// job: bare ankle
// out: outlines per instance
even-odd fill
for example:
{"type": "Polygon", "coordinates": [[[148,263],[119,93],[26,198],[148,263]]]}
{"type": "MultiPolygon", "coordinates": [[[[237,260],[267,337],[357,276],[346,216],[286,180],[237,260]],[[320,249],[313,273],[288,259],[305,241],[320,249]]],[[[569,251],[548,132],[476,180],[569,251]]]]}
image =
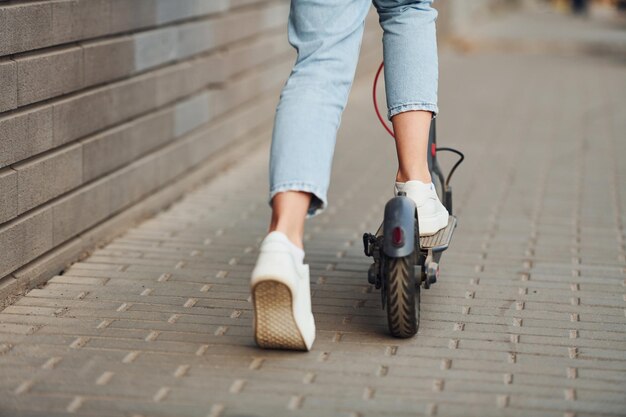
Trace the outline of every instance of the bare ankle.
{"type": "Polygon", "coordinates": [[[312,194],[307,192],[293,191],[284,191],[276,194],[272,201],[272,215],[268,232],[279,231],[285,234],[293,244],[303,250],[303,243],[304,225],[307,212],[311,199],[312,194]]]}
{"type": "Polygon", "coordinates": [[[275,231],[279,231],[285,234],[289,239],[294,244],[301,249],[303,249],[303,233],[291,230],[285,227],[271,225],[269,229],[268,228],[268,233],[275,231]]]}
{"type": "Polygon", "coordinates": [[[395,181],[400,182],[406,182],[412,180],[418,180],[425,183],[429,183],[433,181],[429,171],[423,172],[414,172],[410,174],[406,174],[399,171],[398,170],[395,181]]]}

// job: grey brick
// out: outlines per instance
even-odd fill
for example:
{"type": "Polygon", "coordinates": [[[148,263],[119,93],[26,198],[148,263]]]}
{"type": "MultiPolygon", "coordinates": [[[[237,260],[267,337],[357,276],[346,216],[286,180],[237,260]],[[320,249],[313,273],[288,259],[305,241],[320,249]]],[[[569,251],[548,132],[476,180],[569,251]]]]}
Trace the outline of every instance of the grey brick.
{"type": "Polygon", "coordinates": [[[182,96],[190,94],[189,84],[186,80],[184,71],[190,71],[191,66],[187,64],[180,64],[175,66],[122,81],[86,92],[55,103],[54,108],[54,145],[59,145],[85,136],[96,131],[127,120],[147,112],[158,106],[171,102],[182,96]]]}
{"type": "MultiPolygon", "coordinates": [[[[230,131],[229,135],[232,135],[232,138],[237,138],[264,124],[273,120],[274,116],[274,111],[278,101],[278,94],[268,94],[268,96],[264,97],[248,106],[241,108],[241,111],[235,112],[232,116],[232,122],[225,121],[222,125],[224,130],[230,131]]],[[[215,135],[219,137],[214,139],[218,141],[220,136],[225,136],[226,132],[215,135]]]]}
{"type": "Polygon", "coordinates": [[[31,53],[16,57],[18,68],[18,105],[22,106],[80,89],[83,83],[83,54],[81,48],[77,47],[48,50],[44,53],[31,53]]]}
{"type": "Polygon", "coordinates": [[[192,61],[190,70],[188,71],[187,82],[197,90],[198,89],[211,84],[221,84],[225,83],[229,76],[227,64],[228,64],[227,57],[223,54],[213,54],[206,57],[202,57],[192,61]]]}
{"type": "Polygon", "coordinates": [[[0,224],[16,216],[17,214],[17,172],[11,168],[0,169],[0,224]]]}
{"type": "Polygon", "coordinates": [[[17,66],[14,61],[6,59],[0,59],[0,113],[17,107],[17,66]]]}
{"type": "Polygon", "coordinates": [[[99,177],[133,161],[160,146],[174,139],[173,125],[174,121],[174,110],[170,108],[140,118],[105,131],[82,141],[83,147],[83,180],[86,182],[99,177]]]}
{"type": "Polygon", "coordinates": [[[256,9],[247,9],[228,14],[215,21],[215,31],[219,36],[219,44],[226,44],[261,32],[260,10],[256,9]]]}
{"type": "Polygon", "coordinates": [[[28,289],[33,288],[46,282],[50,277],[60,273],[68,267],[68,265],[75,261],[84,249],[82,242],[77,238],[60,245],[56,244],[53,250],[48,252],[15,271],[13,274],[18,281],[20,286],[28,289]]]}
{"type": "Polygon", "coordinates": [[[0,168],[21,160],[48,149],[52,146],[53,134],[53,112],[51,106],[31,108],[29,110],[8,115],[4,117],[0,117],[0,168]]]}
{"type": "Polygon", "coordinates": [[[33,49],[49,42],[50,35],[52,28],[52,3],[38,2],[37,3],[15,4],[0,6],[0,40],[0,56],[6,55],[33,49]]]}
{"type": "Polygon", "coordinates": [[[231,114],[226,118],[211,124],[190,138],[192,144],[190,145],[193,150],[191,157],[191,163],[196,164],[209,157],[216,152],[234,142],[240,140],[253,130],[258,129],[272,120],[274,114],[270,111],[276,106],[276,97],[272,97],[257,102],[238,111],[231,114]]]}
{"type": "Polygon", "coordinates": [[[215,24],[211,21],[200,21],[182,25],[178,28],[178,39],[177,58],[181,59],[187,57],[215,48],[218,44],[219,34],[215,32],[215,24]]]}
{"type": "Polygon", "coordinates": [[[165,105],[198,90],[194,85],[189,84],[198,81],[194,78],[187,76],[192,74],[193,68],[188,62],[165,68],[158,71],[156,88],[157,86],[157,92],[156,101],[158,106],[165,105]]]}
{"type": "Polygon", "coordinates": [[[254,4],[256,4],[264,2],[264,0],[232,0],[230,1],[231,7],[231,9],[235,9],[239,7],[246,6],[254,4]]]}
{"type": "Polygon", "coordinates": [[[185,138],[185,140],[175,142],[171,145],[161,150],[154,155],[157,174],[157,184],[164,184],[172,180],[179,175],[184,172],[191,169],[194,165],[193,161],[194,151],[190,145],[191,138],[185,138]]]}
{"type": "Polygon", "coordinates": [[[295,52],[285,38],[285,34],[281,33],[277,35],[265,36],[252,42],[242,44],[235,47],[229,48],[227,57],[228,61],[228,69],[231,76],[253,68],[257,65],[276,59],[276,55],[283,55],[289,53],[292,55],[291,59],[295,59],[295,52]]]}
{"type": "Polygon", "coordinates": [[[111,112],[113,121],[116,122],[124,121],[144,113],[157,107],[157,103],[156,99],[158,78],[156,74],[151,73],[113,84],[110,89],[111,99],[111,112]]]}
{"type": "Polygon", "coordinates": [[[16,164],[12,167],[18,172],[18,212],[22,213],[35,207],[61,194],[78,186],[82,183],[82,149],[80,144],[75,144],[47,153],[37,158],[16,164]]]}
{"type": "Polygon", "coordinates": [[[169,108],[158,112],[149,114],[143,117],[105,131],[82,141],[83,145],[83,171],[84,181],[89,181],[131,162],[160,146],[174,139],[173,127],[174,123],[174,108],[169,108]]]}
{"type": "Polygon", "coordinates": [[[94,42],[84,43],[82,46],[84,53],[84,84],[88,86],[110,81],[124,77],[133,73],[134,69],[134,47],[132,38],[124,35],[123,37],[94,42]]]}
{"type": "Polygon", "coordinates": [[[163,105],[190,94],[207,84],[207,79],[223,78],[223,57],[214,57],[206,60],[198,61],[203,64],[216,63],[218,67],[205,74],[199,68],[189,63],[182,63],[105,87],[87,92],[67,99],[55,104],[55,144],[61,144],[80,137],[119,121],[123,121],[154,108],[163,105]],[[79,119],[74,124],[69,121],[79,119]]]}
{"type": "Polygon", "coordinates": [[[54,103],[53,108],[54,116],[54,138],[53,143],[55,147],[82,137],[110,125],[114,122],[111,91],[109,87],[102,87],[54,103]]]}
{"type": "Polygon", "coordinates": [[[155,155],[149,155],[115,172],[107,178],[111,188],[111,211],[117,211],[137,201],[142,197],[147,195],[159,185],[159,174],[155,155]]]}
{"type": "Polygon", "coordinates": [[[230,7],[230,0],[220,0],[209,2],[204,1],[200,0],[191,0],[194,4],[194,9],[197,14],[202,15],[206,15],[223,12],[227,11],[230,7]]]}
{"type": "Polygon", "coordinates": [[[53,244],[58,245],[75,236],[104,219],[111,214],[111,190],[107,179],[95,182],[79,189],[69,194],[53,204],[51,209],[53,214],[52,222],[53,244]]]}
{"type": "Polygon", "coordinates": [[[176,136],[180,136],[208,122],[211,116],[211,109],[213,102],[210,103],[210,98],[209,93],[205,92],[185,100],[177,104],[175,108],[175,118],[174,131],[176,136]]]}
{"type": "Polygon", "coordinates": [[[57,44],[104,35],[108,33],[110,29],[110,2],[107,0],[65,0],[52,3],[52,28],[53,42],[57,44]]]}
{"type": "Polygon", "coordinates": [[[135,70],[139,71],[158,66],[167,62],[173,61],[177,57],[178,35],[178,30],[175,26],[166,28],[158,29],[134,35],[135,66],[135,70]]]}
{"type": "Polygon", "coordinates": [[[15,270],[48,250],[52,247],[52,214],[50,209],[39,209],[20,218],[12,221],[0,227],[0,259],[0,276],[3,276],[15,270]]]}
{"type": "Polygon", "coordinates": [[[130,124],[126,124],[106,131],[97,135],[81,141],[83,148],[83,177],[85,182],[92,180],[105,174],[126,163],[134,157],[131,146],[130,139],[130,124]]]}
{"type": "MultiPolygon", "coordinates": [[[[262,18],[261,16],[262,27],[265,29],[280,27],[284,27],[285,23],[290,11],[290,4],[286,2],[284,3],[278,3],[273,5],[269,7],[262,8],[261,12],[262,18]]],[[[373,17],[370,12],[370,18],[373,17]]]]}
{"type": "Polygon", "coordinates": [[[175,3],[167,0],[157,0],[157,22],[161,24],[187,18],[195,17],[226,10],[229,4],[227,0],[215,0],[210,2],[198,0],[180,0],[175,3]]]}
{"type": "Polygon", "coordinates": [[[216,30],[219,35],[220,41],[224,43],[233,42],[257,34],[266,30],[284,26],[288,16],[289,6],[282,4],[277,4],[261,9],[247,9],[234,13],[230,13],[221,18],[216,21],[216,30]]]}
{"type": "Polygon", "coordinates": [[[220,105],[217,110],[220,115],[227,112],[255,98],[264,93],[283,85],[289,73],[289,69],[292,65],[292,61],[282,60],[276,62],[270,67],[248,74],[244,77],[239,77],[235,80],[228,83],[224,89],[219,90],[219,101],[220,105]]]}
{"type": "Polygon", "coordinates": [[[111,16],[111,32],[115,33],[143,28],[156,24],[157,20],[156,15],[156,4],[155,0],[135,0],[131,1],[125,0],[110,0],[111,16]]]}
{"type": "Polygon", "coordinates": [[[12,275],[7,275],[0,278],[0,308],[3,308],[5,304],[10,303],[15,295],[25,290],[25,288],[19,288],[17,279],[12,275]]]}
{"type": "Polygon", "coordinates": [[[172,107],[163,110],[138,119],[132,122],[132,127],[130,132],[132,147],[135,156],[141,156],[154,149],[169,142],[174,139],[174,117],[175,111],[172,107]]]}

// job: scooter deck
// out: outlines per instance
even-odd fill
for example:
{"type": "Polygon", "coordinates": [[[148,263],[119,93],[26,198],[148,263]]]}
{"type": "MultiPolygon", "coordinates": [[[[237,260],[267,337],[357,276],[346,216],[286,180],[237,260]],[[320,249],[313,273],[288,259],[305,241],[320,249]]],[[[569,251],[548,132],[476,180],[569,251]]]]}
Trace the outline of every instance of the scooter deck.
{"type": "Polygon", "coordinates": [[[435,234],[431,236],[420,236],[420,248],[424,250],[431,250],[434,252],[438,252],[447,249],[451,241],[454,230],[456,226],[457,219],[453,216],[449,216],[449,221],[447,226],[439,231],[435,234]]]}
{"type": "MultiPolygon", "coordinates": [[[[448,225],[433,235],[429,236],[420,236],[420,250],[431,250],[434,252],[440,252],[447,249],[451,241],[454,230],[456,226],[457,220],[455,216],[450,215],[449,218],[448,225]]],[[[376,233],[377,237],[383,235],[383,224],[381,224],[376,233]]]]}

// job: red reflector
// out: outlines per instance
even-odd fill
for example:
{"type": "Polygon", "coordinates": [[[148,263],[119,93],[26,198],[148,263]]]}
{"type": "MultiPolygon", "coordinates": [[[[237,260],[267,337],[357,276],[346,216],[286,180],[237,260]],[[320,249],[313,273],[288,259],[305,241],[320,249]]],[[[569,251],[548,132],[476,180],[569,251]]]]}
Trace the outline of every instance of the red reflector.
{"type": "Polygon", "coordinates": [[[399,227],[395,227],[392,231],[392,244],[395,246],[399,246],[403,244],[404,242],[404,234],[403,230],[399,227]]]}
{"type": "Polygon", "coordinates": [[[431,153],[433,157],[436,155],[436,144],[432,143],[434,144],[431,144],[431,153]]]}

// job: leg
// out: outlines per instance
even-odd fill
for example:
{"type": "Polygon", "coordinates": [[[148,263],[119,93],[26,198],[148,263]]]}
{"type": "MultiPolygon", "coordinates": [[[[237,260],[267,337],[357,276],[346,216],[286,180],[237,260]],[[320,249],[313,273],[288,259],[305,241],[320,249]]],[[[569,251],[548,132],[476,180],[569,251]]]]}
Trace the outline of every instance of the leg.
{"type": "Polygon", "coordinates": [[[273,210],[269,232],[261,244],[260,251],[251,279],[255,340],[260,347],[269,348],[309,350],[315,338],[315,325],[311,307],[309,265],[303,263],[302,239],[305,218],[319,214],[327,205],[327,192],[337,131],[352,83],[359,53],[365,17],[370,7],[370,0],[292,0],[289,21],[289,42],[299,51],[296,63],[282,91],[275,118],[270,157],[270,204],[273,210]]]}
{"type": "Polygon", "coordinates": [[[438,64],[435,25],[437,11],[431,7],[432,0],[374,0],[384,32],[383,39],[388,117],[393,122],[399,166],[394,192],[403,191],[415,202],[418,216],[420,235],[431,235],[448,225],[448,213],[436,194],[428,168],[427,158],[429,129],[431,119],[438,111],[437,102],[438,64]]]}
{"type": "Polygon", "coordinates": [[[427,164],[427,149],[430,120],[438,111],[437,101],[438,65],[435,25],[437,11],[431,7],[432,0],[374,0],[384,32],[383,39],[385,66],[385,79],[388,108],[388,117],[393,122],[399,165],[396,181],[404,182],[415,179],[430,184],[431,180],[427,164]]]}
{"type": "Polygon", "coordinates": [[[432,117],[431,111],[408,111],[399,113],[392,117],[392,121],[394,129],[399,168],[396,177],[396,181],[401,182],[406,182],[410,180],[418,180],[425,183],[430,183],[432,180],[428,167],[427,159],[429,130],[432,117]]]}
{"type": "Polygon", "coordinates": [[[268,232],[279,231],[283,233],[297,246],[301,249],[303,249],[304,224],[308,209],[311,203],[312,193],[296,191],[286,191],[277,193],[272,200],[272,214],[271,221],[268,232]]]}
{"type": "Polygon", "coordinates": [[[302,247],[303,219],[320,213],[327,207],[327,196],[337,131],[353,80],[361,43],[365,17],[371,5],[370,0],[292,0],[288,29],[289,41],[298,51],[297,59],[289,78],[284,86],[276,112],[270,157],[270,194],[269,201],[273,208],[272,220],[269,231],[278,230],[284,232],[297,246],[302,247]],[[286,195],[275,198],[280,193],[286,195]]]}

